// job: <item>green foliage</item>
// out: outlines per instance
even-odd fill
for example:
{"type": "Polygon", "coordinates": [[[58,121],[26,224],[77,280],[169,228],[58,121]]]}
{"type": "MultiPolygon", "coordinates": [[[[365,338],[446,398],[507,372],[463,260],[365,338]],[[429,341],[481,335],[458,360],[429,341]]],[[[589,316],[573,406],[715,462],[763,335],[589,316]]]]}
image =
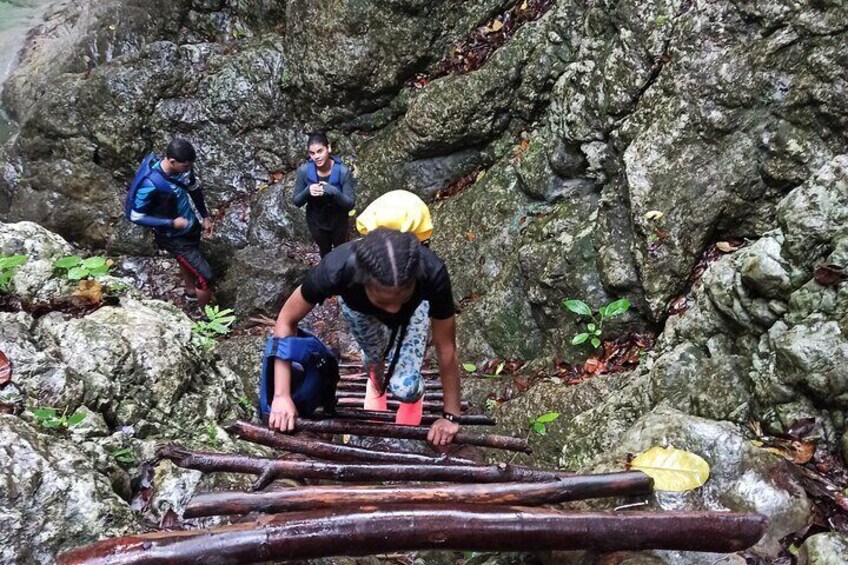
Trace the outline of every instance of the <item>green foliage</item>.
{"type": "Polygon", "coordinates": [[[562,303],[565,308],[583,318],[587,318],[585,331],[578,334],[573,337],[571,342],[574,346],[589,342],[594,349],[598,347],[602,344],[600,339],[603,332],[604,324],[611,319],[627,312],[631,306],[627,299],[622,298],[601,307],[596,316],[592,311],[590,307],[582,301],[575,299],[566,300],[562,303]]]}
{"type": "Polygon", "coordinates": [[[655,21],[654,19],[656,25],[661,27],[665,25],[668,21],[668,17],[665,15],[660,15],[656,16],[655,21]]]}
{"type": "Polygon", "coordinates": [[[556,421],[560,415],[558,412],[548,412],[529,420],[531,430],[543,436],[547,434],[547,430],[546,425],[556,421]]]}
{"type": "Polygon", "coordinates": [[[218,437],[218,428],[215,422],[211,423],[205,428],[208,444],[214,448],[218,448],[221,447],[221,442],[218,437]]]}
{"type": "Polygon", "coordinates": [[[67,278],[72,281],[77,281],[85,279],[93,279],[107,274],[113,263],[102,256],[95,256],[84,259],[78,256],[67,256],[61,258],[54,262],[54,268],[58,270],[64,270],[67,278]]]}
{"type": "Polygon", "coordinates": [[[249,412],[250,412],[254,409],[254,405],[251,401],[247,396],[243,394],[237,400],[238,404],[244,409],[249,412]]]}
{"type": "Polygon", "coordinates": [[[110,454],[120,465],[125,466],[130,466],[135,465],[136,461],[132,448],[128,447],[124,447],[113,450],[110,454]]]}
{"type": "Polygon", "coordinates": [[[473,373],[477,371],[477,367],[475,364],[471,363],[463,363],[462,366],[465,371],[471,373],[473,373]]]}
{"type": "Polygon", "coordinates": [[[55,408],[45,407],[31,407],[31,412],[38,425],[47,428],[54,428],[67,429],[77,426],[85,420],[86,416],[85,412],[77,411],[68,417],[66,407],[61,416],[57,416],[58,412],[55,408]]]}
{"type": "Polygon", "coordinates": [[[221,310],[219,306],[209,306],[207,305],[204,310],[208,320],[195,322],[192,328],[195,343],[200,346],[205,347],[210,347],[214,346],[215,338],[227,334],[231,331],[231,327],[235,320],[232,309],[225,309],[221,310]]]}
{"type": "Polygon", "coordinates": [[[0,257],[0,293],[4,293],[8,292],[10,283],[12,278],[19,267],[28,261],[28,257],[25,255],[13,255],[6,257],[0,257]]]}

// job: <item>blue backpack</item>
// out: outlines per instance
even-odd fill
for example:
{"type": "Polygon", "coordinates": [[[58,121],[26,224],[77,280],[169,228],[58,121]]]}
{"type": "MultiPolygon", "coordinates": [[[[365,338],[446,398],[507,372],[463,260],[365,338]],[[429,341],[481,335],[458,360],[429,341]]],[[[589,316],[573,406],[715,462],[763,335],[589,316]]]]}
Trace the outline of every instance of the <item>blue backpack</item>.
{"type": "MultiPolygon", "coordinates": [[[[340,158],[334,156],[330,158],[335,164],[331,171],[331,174],[327,182],[332,185],[341,187],[341,166],[343,163],[340,158]]],[[[317,171],[317,167],[311,159],[307,161],[306,175],[309,184],[319,183],[317,171]]]]}
{"type": "Polygon", "coordinates": [[[263,421],[269,417],[274,393],[274,364],[275,358],[292,361],[291,389],[293,401],[300,417],[311,417],[318,407],[322,407],[325,414],[334,414],[336,406],[336,388],[339,378],[338,360],[328,348],[317,338],[298,328],[298,336],[283,338],[269,337],[267,341],[261,369],[259,412],[263,421]]]}
{"type": "Polygon", "coordinates": [[[162,159],[157,155],[150,152],[142,161],[138,168],[132,181],[129,186],[124,203],[124,215],[126,219],[131,221],[131,214],[133,210],[137,192],[146,179],[150,179],[156,188],[163,191],[170,191],[172,183],[187,190],[191,183],[187,185],[175,180],[169,180],[160,169],[153,167],[162,159]]]}

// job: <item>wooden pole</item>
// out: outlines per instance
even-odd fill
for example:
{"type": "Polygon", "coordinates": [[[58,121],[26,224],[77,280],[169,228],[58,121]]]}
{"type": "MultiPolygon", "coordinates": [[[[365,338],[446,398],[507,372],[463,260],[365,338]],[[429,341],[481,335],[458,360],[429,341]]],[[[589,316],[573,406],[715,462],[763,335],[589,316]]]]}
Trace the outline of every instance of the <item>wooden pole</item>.
{"type": "MultiPolygon", "coordinates": [[[[441,414],[444,410],[444,406],[442,402],[438,401],[431,401],[425,400],[423,403],[423,411],[426,412],[441,414]]],[[[358,398],[342,398],[338,399],[338,403],[340,406],[351,407],[362,407],[363,403],[363,397],[358,398]]],[[[397,400],[389,399],[387,402],[387,407],[393,409],[397,409],[400,404],[397,400]]],[[[461,401],[461,409],[464,413],[468,407],[468,401],[461,401]]]]}
{"type": "Polygon", "coordinates": [[[183,518],[194,518],[217,515],[246,514],[252,512],[274,513],[326,508],[339,508],[344,506],[373,505],[453,503],[474,504],[534,506],[600,497],[643,495],[651,492],[653,480],[642,472],[624,472],[594,475],[576,475],[553,481],[534,483],[457,484],[430,486],[327,486],[299,487],[265,493],[225,492],[196,495],[187,505],[183,518]]]}
{"type": "MultiPolygon", "coordinates": [[[[347,407],[338,409],[333,416],[322,416],[320,417],[359,420],[374,420],[393,423],[395,420],[395,413],[388,411],[373,411],[347,407]]],[[[496,425],[496,421],[487,415],[481,414],[465,414],[459,416],[459,423],[462,425],[477,425],[492,426],[496,425]]],[[[421,425],[430,425],[442,416],[439,414],[423,414],[421,425]]]]}
{"type": "MultiPolygon", "coordinates": [[[[359,400],[361,404],[365,397],[364,387],[361,391],[357,390],[337,389],[336,393],[336,397],[340,399],[345,398],[359,400]]],[[[423,397],[425,401],[432,401],[443,402],[443,393],[440,391],[433,391],[431,392],[425,392],[423,397]]],[[[461,408],[466,409],[469,407],[468,401],[463,400],[461,403],[461,408]]],[[[393,398],[390,392],[389,394],[389,399],[393,398]]]]}
{"type": "Polygon", "coordinates": [[[259,476],[250,490],[260,490],[275,480],[284,478],[303,479],[324,479],[343,482],[371,482],[406,481],[480,483],[507,482],[540,482],[557,479],[569,475],[562,472],[540,470],[503,464],[467,466],[460,465],[396,464],[366,463],[349,464],[315,461],[295,461],[258,458],[240,455],[194,452],[172,443],[160,449],[157,456],[161,459],[168,459],[178,466],[208,473],[215,472],[250,473],[259,476]]]}
{"type": "Polygon", "coordinates": [[[415,453],[374,451],[367,449],[321,441],[316,439],[306,439],[274,431],[262,426],[258,426],[242,421],[237,421],[224,427],[227,432],[244,440],[323,460],[354,462],[370,462],[442,465],[476,465],[476,462],[468,459],[452,457],[433,457],[415,453]]]}
{"type": "MultiPolygon", "coordinates": [[[[426,440],[430,428],[425,426],[406,426],[402,425],[329,419],[321,420],[309,420],[298,418],[295,423],[295,429],[317,433],[331,433],[378,437],[386,437],[408,439],[426,440]]],[[[503,436],[459,431],[454,438],[453,443],[479,446],[528,453],[532,451],[526,439],[503,436]]]]}
{"type": "Polygon", "coordinates": [[[755,545],[766,531],[767,519],[763,515],[722,512],[679,512],[571,513],[514,507],[458,505],[429,505],[305,511],[264,518],[258,521],[208,530],[152,533],[105,540],[61,554],[58,558],[59,565],[148,565],[213,562],[219,565],[230,565],[278,560],[310,559],[340,555],[356,556],[431,549],[511,552],[557,550],[592,550],[602,552],[652,550],[665,550],[727,553],[740,551],[755,545]]]}

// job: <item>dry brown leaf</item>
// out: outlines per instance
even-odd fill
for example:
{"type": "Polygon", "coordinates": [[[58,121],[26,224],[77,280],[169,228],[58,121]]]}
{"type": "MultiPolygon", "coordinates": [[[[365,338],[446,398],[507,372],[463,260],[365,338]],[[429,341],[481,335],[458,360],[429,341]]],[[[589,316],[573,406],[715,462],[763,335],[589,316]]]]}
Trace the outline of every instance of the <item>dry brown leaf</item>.
{"type": "Polygon", "coordinates": [[[813,457],[815,452],[816,444],[815,442],[809,442],[793,441],[791,445],[792,447],[793,455],[792,459],[795,464],[804,464],[810,461],[813,457]]]}
{"type": "Polygon", "coordinates": [[[468,231],[466,234],[466,239],[471,242],[476,240],[476,236],[474,232],[472,231],[468,231]]]}
{"type": "Polygon", "coordinates": [[[721,241],[716,243],[716,248],[720,251],[724,253],[730,253],[740,248],[735,246],[730,243],[726,241],[721,241]]]}
{"type": "Polygon", "coordinates": [[[92,304],[99,304],[102,300],[102,286],[97,280],[80,280],[79,282],[78,289],[72,295],[92,304]]]}
{"type": "Polygon", "coordinates": [[[664,214],[662,211],[656,210],[652,210],[648,212],[643,215],[645,220],[650,221],[659,220],[663,218],[664,214]]]}
{"type": "Polygon", "coordinates": [[[817,283],[823,286],[834,286],[848,279],[848,275],[843,266],[831,264],[826,265],[821,265],[816,268],[814,272],[814,278],[817,283]]]}

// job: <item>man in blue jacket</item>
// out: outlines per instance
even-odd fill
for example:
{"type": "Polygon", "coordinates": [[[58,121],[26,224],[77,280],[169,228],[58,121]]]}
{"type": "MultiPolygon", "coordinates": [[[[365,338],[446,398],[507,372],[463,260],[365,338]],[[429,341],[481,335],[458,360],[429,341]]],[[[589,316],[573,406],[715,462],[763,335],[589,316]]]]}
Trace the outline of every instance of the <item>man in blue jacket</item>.
{"type": "Polygon", "coordinates": [[[199,250],[201,236],[210,236],[212,232],[212,222],[206,207],[202,190],[197,184],[193,170],[196,154],[194,147],[187,140],[175,139],[167,146],[165,158],[156,161],[148,157],[141,165],[128,198],[129,220],[143,226],[153,228],[157,246],[173,255],[178,262],[185,285],[185,298],[190,301],[196,300],[201,308],[211,301],[212,294],[211,285],[213,274],[210,266],[199,250]]]}

